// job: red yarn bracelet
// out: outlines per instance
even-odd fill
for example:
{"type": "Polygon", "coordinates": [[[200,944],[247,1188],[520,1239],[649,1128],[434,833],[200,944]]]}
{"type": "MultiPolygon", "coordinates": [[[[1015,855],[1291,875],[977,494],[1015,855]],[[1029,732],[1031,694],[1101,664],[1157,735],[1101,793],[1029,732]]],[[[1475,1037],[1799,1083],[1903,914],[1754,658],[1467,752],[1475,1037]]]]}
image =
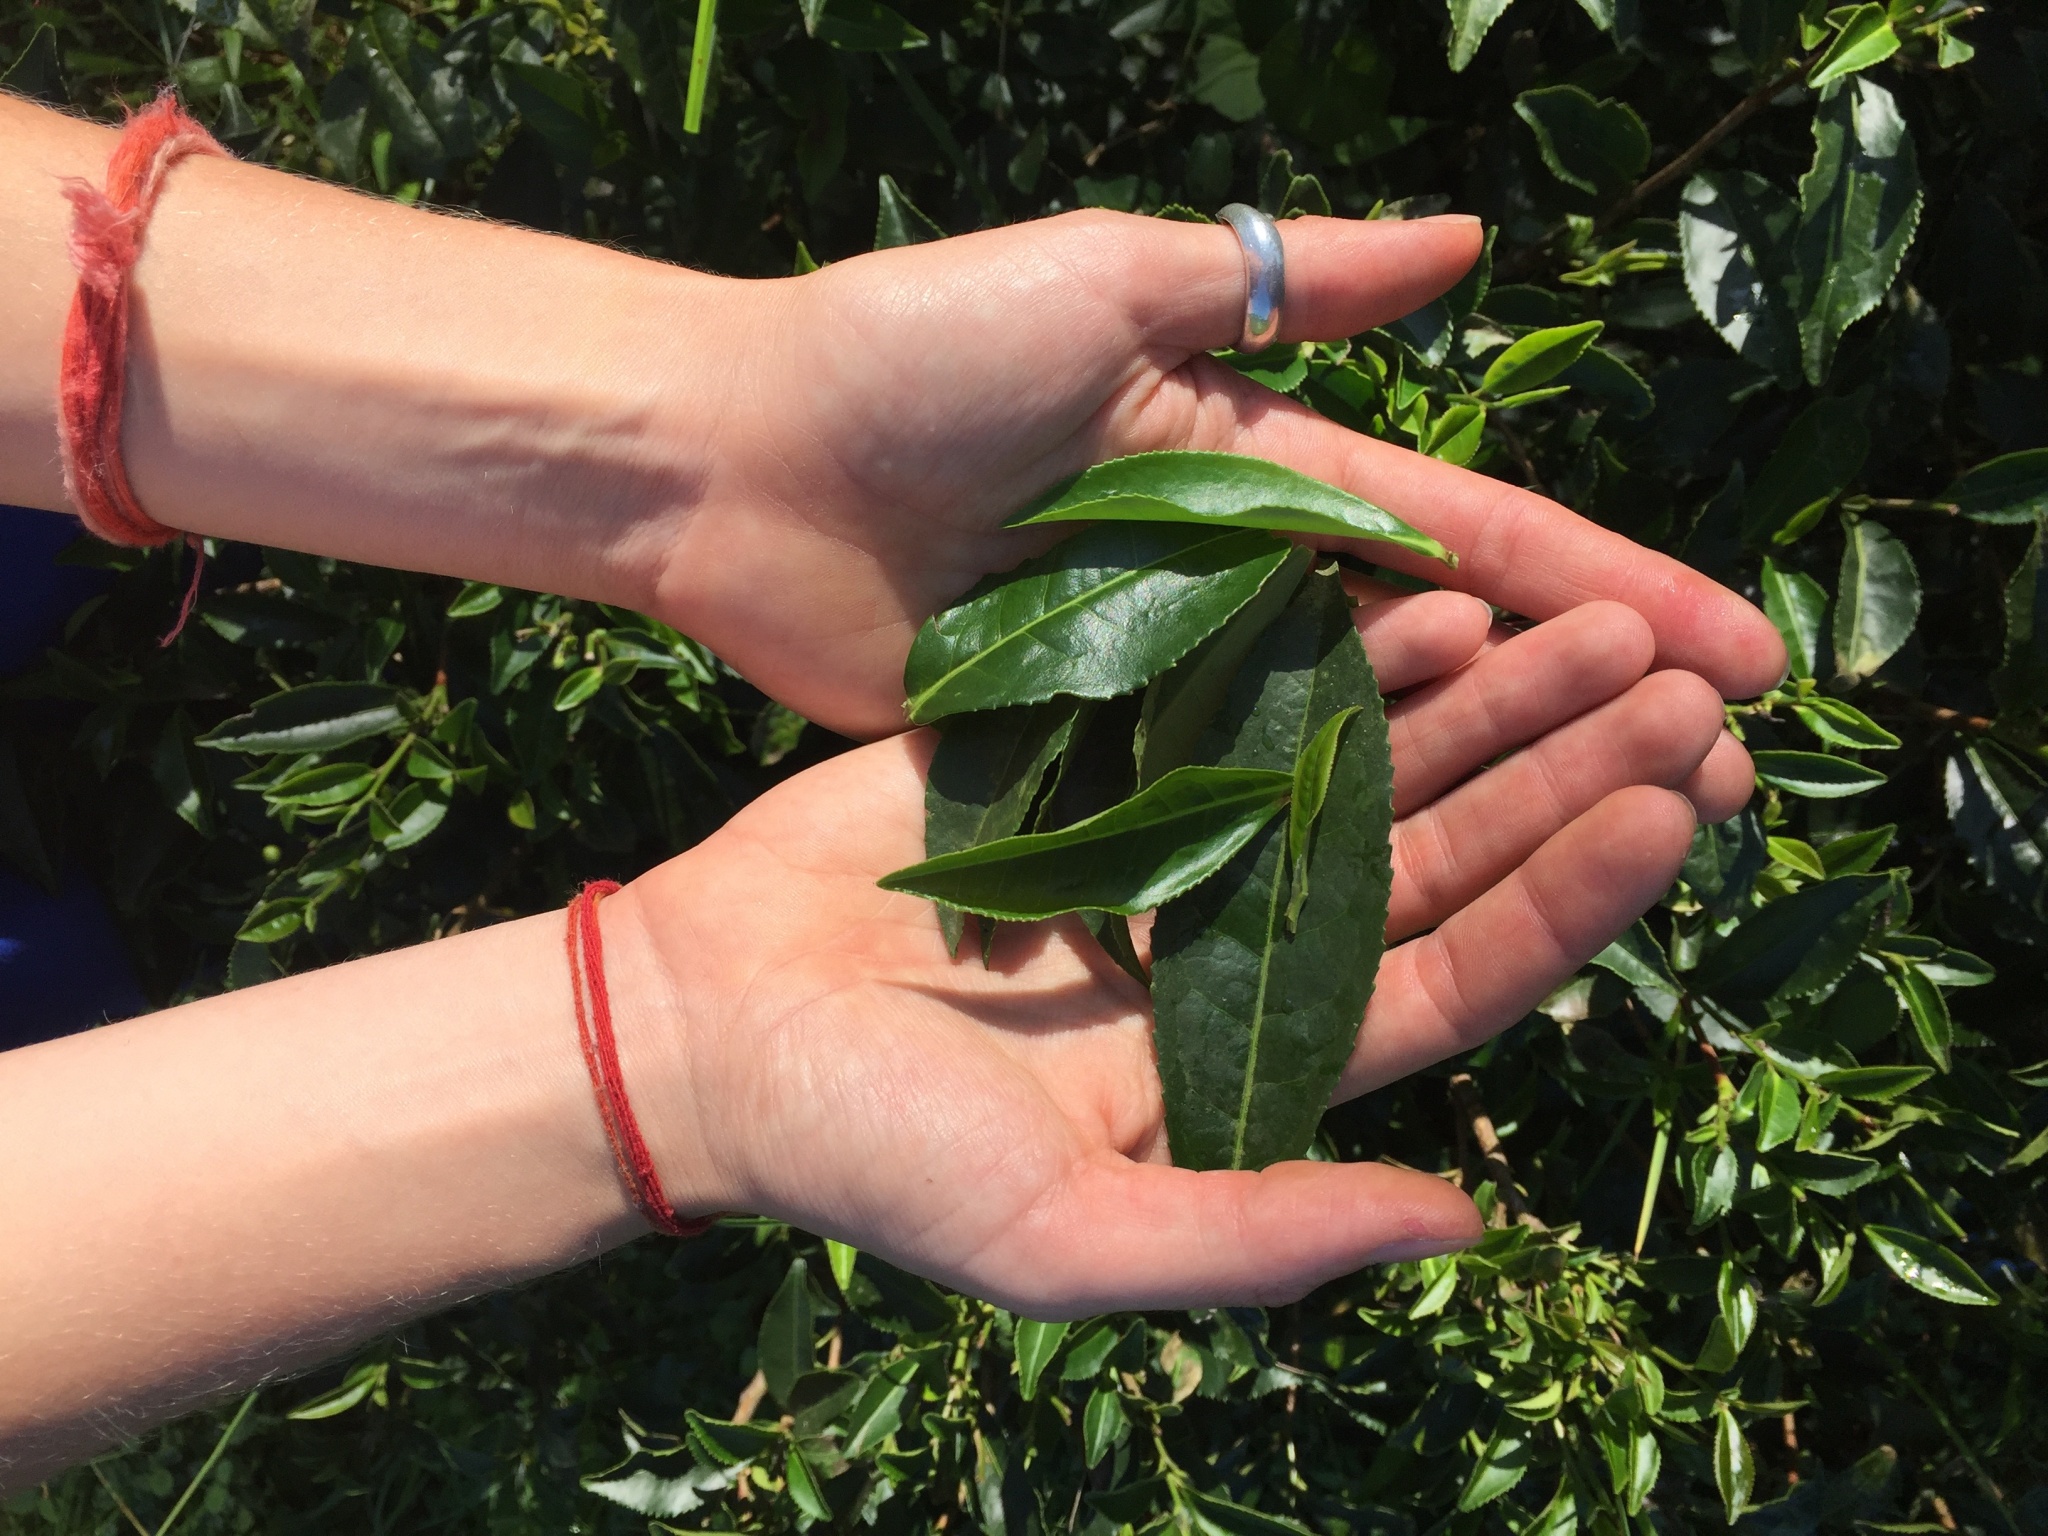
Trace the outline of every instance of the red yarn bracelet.
{"type": "Polygon", "coordinates": [[[168,646],[185,624],[197,595],[204,556],[197,537],[159,523],[140,506],[130,483],[120,446],[133,267],[140,255],[144,234],[170,169],[189,155],[226,156],[226,151],[165,92],[129,120],[109,160],[105,192],[78,178],[65,178],[61,189],[74,208],[67,248],[80,279],[65,323],[60,364],[60,433],[65,486],[86,528],[105,541],[126,546],[158,547],[183,537],[195,552],[193,570],[177,621],[161,643],[168,646]]]}
{"type": "Polygon", "coordinates": [[[622,889],[616,881],[590,881],[567,908],[566,944],[579,1038],[608,1140],[623,1181],[636,1208],[655,1229],[675,1237],[692,1237],[710,1228],[716,1217],[679,1219],[665,1192],[628,1100],[613,1029],[597,909],[601,899],[622,889]]]}

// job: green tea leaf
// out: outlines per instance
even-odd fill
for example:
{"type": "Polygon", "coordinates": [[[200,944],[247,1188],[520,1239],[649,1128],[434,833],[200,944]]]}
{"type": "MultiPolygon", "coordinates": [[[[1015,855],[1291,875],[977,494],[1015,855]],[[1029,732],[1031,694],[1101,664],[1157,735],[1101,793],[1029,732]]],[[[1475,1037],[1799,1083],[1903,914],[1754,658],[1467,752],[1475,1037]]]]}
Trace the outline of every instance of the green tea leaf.
{"type": "Polygon", "coordinates": [[[1880,524],[1858,519],[1847,529],[1835,607],[1833,636],[1837,673],[1850,682],[1859,681],[1880,668],[1908,640],[1919,617],[1921,597],[1918,575],[1906,546],[1880,524]]]}
{"type": "Polygon", "coordinates": [[[813,1339],[814,1313],[806,1261],[800,1257],[794,1260],[765,1310],[757,1344],[758,1365],[776,1402],[787,1404],[797,1380],[812,1371],[815,1355],[813,1339]]]}
{"type": "Polygon", "coordinates": [[[196,738],[197,744],[208,748],[253,753],[299,753],[328,751],[389,732],[403,725],[405,716],[398,690],[374,683],[313,682],[259,700],[248,713],[233,718],[196,738]]]}
{"type": "Polygon", "coordinates": [[[2029,523],[2048,513],[2048,448],[2035,448],[1999,456],[1979,464],[1963,474],[1942,493],[1941,500],[1955,504],[1962,515],[1984,523],[2029,523]]]}
{"type": "Polygon", "coordinates": [[[1960,1305],[1998,1306],[1998,1298],[1972,1269],[1942,1244],[1899,1228],[1873,1225],[1862,1228],[1871,1248],[1901,1280],[1937,1300],[1960,1305]]]}
{"type": "Polygon", "coordinates": [[[1129,1421],[1123,1409],[1119,1392],[1111,1387],[1098,1387],[1090,1396],[1083,1413],[1084,1464],[1093,1468],[1130,1433],[1129,1421]]]}
{"type": "Polygon", "coordinates": [[[1162,451],[1127,456],[1094,466],[1009,519],[1006,527],[1076,521],[1156,522],[1201,524],[1382,541],[1453,564],[1456,560],[1443,546],[1386,510],[1338,488],[1269,461],[1224,452],[1162,451]]]}
{"type": "Polygon", "coordinates": [[[1039,1379],[1045,1368],[1057,1352],[1070,1327],[1068,1322],[1045,1323],[1027,1319],[1018,1319],[1015,1330],[1015,1356],[1019,1379],[1019,1392],[1028,1400],[1035,1395],[1039,1379]]]}
{"type": "Polygon", "coordinates": [[[1841,798],[1865,792],[1886,783],[1885,773],[1848,759],[1810,752],[1783,750],[1766,750],[1752,753],[1757,778],[1762,782],[1806,798],[1825,799],[1841,798]]]}
{"type": "Polygon", "coordinates": [[[1857,750],[1892,750],[1900,746],[1900,739],[1845,701],[1823,695],[1814,695],[1805,703],[1792,706],[1792,712],[1803,724],[1824,742],[1857,750]]]}
{"type": "Polygon", "coordinates": [[[1801,572],[1785,569],[1768,556],[1763,560],[1761,580],[1765,611],[1784,638],[1794,677],[1814,678],[1819,662],[1819,643],[1827,610],[1828,594],[1820,582],[1801,572]]]}
{"type": "Polygon", "coordinates": [[[1793,1140],[1801,1120],[1802,1102],[1800,1092],[1796,1083],[1780,1075],[1766,1063],[1754,1069],[1763,1074],[1763,1086],[1757,1099],[1757,1150],[1764,1151],[1793,1140]]]}
{"type": "Polygon", "coordinates": [[[1258,591],[1225,625],[1152,681],[1146,692],[1134,747],[1137,763],[1137,784],[1143,786],[1190,761],[1195,742],[1211,722],[1251,646],[1290,600],[1314,559],[1313,552],[1297,546],[1258,591]]]}
{"type": "Polygon", "coordinates": [[[1508,8],[1512,0],[1449,0],[1451,31],[1448,49],[1449,66],[1454,73],[1462,72],[1473,60],[1482,41],[1493,25],[1508,8]]]}
{"type": "Polygon", "coordinates": [[[1503,1419],[1477,1460],[1459,1496],[1457,1507],[1461,1512],[1475,1510],[1503,1496],[1519,1484],[1533,1459],[1534,1436],[1527,1425],[1513,1419],[1503,1419]]]}
{"type": "Polygon", "coordinates": [[[1861,468],[1869,453],[1869,437],[1861,405],[1849,399],[1822,399],[1795,418],[1743,500],[1742,535],[1753,544],[1793,527],[1806,526],[1845,490],[1861,468]]]}
{"type": "Polygon", "coordinates": [[[1808,87],[1817,90],[1887,59],[1902,46],[1882,4],[1865,3],[1829,13],[1829,22],[1837,28],[1836,34],[1806,78],[1808,87]]]}
{"type": "Polygon", "coordinates": [[[1288,544],[1261,531],[1111,522],[1091,528],[1011,572],[982,583],[953,607],[925,624],[912,646],[905,673],[908,715],[923,724],[953,713],[1037,702],[1062,694],[1101,699],[1133,691],[1187,653],[1252,598],[1289,552],[1288,544]]]}
{"type": "Polygon", "coordinates": [[[1192,766],[1174,771],[1117,806],[1057,831],[1013,836],[931,859],[881,878],[881,888],[925,896],[951,906],[1010,921],[1031,921],[1083,909],[1129,915],[1147,911],[1207,880],[1279,813],[1291,790],[1292,774],[1262,769],[1192,766]]]}
{"type": "MultiPolygon", "coordinates": [[[[949,717],[943,724],[926,783],[926,854],[929,859],[1017,834],[1039,793],[1048,770],[1073,736],[1078,705],[1073,699],[1055,699],[1048,702],[949,717]]],[[[940,918],[950,952],[957,952],[963,921],[958,909],[941,908],[940,918]]]]}
{"type": "Polygon", "coordinates": [[[1806,377],[1815,387],[1825,382],[1842,332],[1880,303],[1898,273],[1917,230],[1924,198],[1911,134],[1889,91],[1860,75],[1824,88],[1814,118],[1815,159],[1800,183],[1801,215],[1789,292],[1799,324],[1800,353],[1806,377]]]}
{"type": "Polygon", "coordinates": [[[1628,189],[1647,167],[1651,149],[1649,134],[1635,110],[1623,102],[1598,99],[1576,85],[1559,85],[1524,91],[1514,101],[1514,111],[1533,131],[1545,166],[1561,181],[1588,194],[1612,196],[1628,189]]]}
{"type": "Polygon", "coordinates": [[[1834,984],[1851,966],[1892,883],[1886,875],[1853,875],[1810,886],[1749,913],[1729,935],[1703,957],[1693,975],[1694,987],[1732,1003],[1812,996],[1834,984]]]}
{"type": "Polygon", "coordinates": [[[1286,922],[1291,933],[1308,892],[1309,852],[1315,826],[1325,803],[1344,728],[1362,708],[1353,704],[1337,712],[1325,721],[1296,762],[1289,814],[1288,849],[1291,890],[1286,922]]]}
{"type": "Polygon", "coordinates": [[[1161,908],[1153,931],[1155,1039],[1174,1161],[1188,1167],[1259,1167],[1304,1153],[1353,1045],[1378,966],[1390,882],[1391,770],[1383,712],[1342,586],[1332,572],[1308,577],[1283,614],[1261,635],[1197,751],[1197,760],[1239,770],[1291,771],[1327,720],[1355,705],[1362,715],[1342,736],[1312,848],[1315,882],[1290,935],[1284,923],[1287,837],[1275,826],[1250,841],[1217,878],[1161,908]]]}
{"type": "Polygon", "coordinates": [[[1841,1069],[1824,1073],[1818,1080],[1820,1086],[1830,1092],[1846,1097],[1885,1101],[1895,1098],[1928,1080],[1933,1074],[1927,1067],[1873,1066],[1841,1069]]]}
{"type": "Polygon", "coordinates": [[[1488,366],[1479,389],[1484,393],[1503,397],[1535,389],[1576,364],[1605,328],[1602,321],[1587,321],[1578,324],[1541,329],[1519,338],[1496,356],[1488,366]]]}
{"type": "Polygon", "coordinates": [[[1756,172],[1703,172],[1690,179],[1681,196],[1680,243],[1687,291],[1697,311],[1744,361],[1779,376],[1796,373],[1799,359],[1798,323],[1788,286],[1792,236],[1798,225],[1799,209],[1793,199],[1756,172]]]}
{"type": "Polygon", "coordinates": [[[1894,961],[1888,966],[1887,977],[1906,1005],[1921,1048],[1937,1070],[1945,1073],[1950,1070],[1954,1031],[1946,1000],[1939,987],[1927,979],[1917,965],[1894,961]]]}
{"type": "Polygon", "coordinates": [[[1713,1457],[1716,1484],[1723,1502],[1725,1517],[1732,1527],[1748,1506],[1755,1484],[1755,1462],[1753,1453],[1727,1405],[1723,1403],[1716,1406],[1716,1422],[1713,1457]]]}
{"type": "Polygon", "coordinates": [[[852,51],[894,51],[924,47],[930,38],[895,10],[874,0],[804,0],[801,9],[807,33],[836,48],[852,51]]]}

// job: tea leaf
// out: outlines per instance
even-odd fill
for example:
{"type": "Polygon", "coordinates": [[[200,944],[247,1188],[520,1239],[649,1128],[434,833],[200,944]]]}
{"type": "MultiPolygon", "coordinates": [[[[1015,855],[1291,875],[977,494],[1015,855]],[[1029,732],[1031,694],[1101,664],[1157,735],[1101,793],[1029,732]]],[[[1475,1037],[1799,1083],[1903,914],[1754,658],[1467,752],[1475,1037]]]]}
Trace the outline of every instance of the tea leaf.
{"type": "Polygon", "coordinates": [[[1190,767],[1177,770],[1117,806],[1058,831],[1009,837],[938,857],[887,875],[878,882],[884,890],[909,892],[990,917],[1025,922],[1085,910],[1131,915],[1151,909],[1207,879],[1280,811],[1292,786],[1292,774],[1256,768],[1190,767]]]}
{"type": "Polygon", "coordinates": [[[1206,524],[1384,541],[1455,565],[1455,558],[1443,546],[1386,510],[1338,488],[1269,461],[1233,454],[1190,451],[1166,451],[1126,456],[1093,467],[1010,519],[1007,527],[1070,521],[1122,521],[1206,524]]]}
{"type": "Polygon", "coordinates": [[[1062,693],[1103,700],[1139,688],[1213,632],[1252,597],[1287,556],[1289,546],[1273,536],[1249,530],[1110,524],[1086,530],[1017,570],[984,582],[955,606],[925,624],[913,644],[905,674],[908,715],[921,724],[958,712],[1038,702],[1062,693]]]}
{"type": "Polygon", "coordinates": [[[251,753],[301,753],[331,750],[386,733],[403,724],[404,716],[397,690],[383,684],[325,681],[306,684],[259,700],[247,713],[228,720],[196,738],[199,746],[251,753]]]}
{"type": "Polygon", "coordinates": [[[1893,1227],[1872,1225],[1862,1229],[1873,1250],[1898,1277],[1925,1294],[1952,1304],[1997,1306],[1997,1297],[1973,1270],[1945,1246],[1930,1239],[1893,1227]]]}
{"type": "MultiPolygon", "coordinates": [[[[1073,735],[1078,705],[1073,699],[1056,699],[1045,703],[950,717],[943,725],[926,784],[926,854],[929,859],[1007,837],[1018,832],[1038,795],[1048,770],[1073,735]]],[[[940,919],[950,952],[957,952],[964,922],[958,909],[941,908],[940,919]]]]}
{"type": "Polygon", "coordinates": [[[1188,1167],[1259,1167],[1304,1153],[1352,1047],[1376,973],[1390,887],[1391,769],[1383,711],[1342,587],[1333,572],[1310,575],[1284,612],[1260,637],[1197,751],[1197,760],[1239,770],[1262,768],[1289,773],[1326,723],[1349,707],[1362,714],[1338,746],[1313,850],[1317,878],[1290,935],[1285,922],[1287,837],[1275,826],[1249,842],[1216,879],[1161,908],[1153,933],[1155,1033],[1170,1145],[1176,1162],[1188,1167]]]}

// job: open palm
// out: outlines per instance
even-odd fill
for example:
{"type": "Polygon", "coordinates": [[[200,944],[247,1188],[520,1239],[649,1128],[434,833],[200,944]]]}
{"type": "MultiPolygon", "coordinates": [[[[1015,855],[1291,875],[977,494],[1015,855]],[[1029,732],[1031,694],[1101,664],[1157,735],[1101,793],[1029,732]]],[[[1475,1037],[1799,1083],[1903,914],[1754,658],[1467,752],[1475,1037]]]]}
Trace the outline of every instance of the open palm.
{"type": "MultiPolygon", "coordinates": [[[[1477,1230],[1472,1205],[1444,1180],[1379,1166],[1292,1162],[1257,1173],[1195,1173],[1168,1166],[1147,999],[1073,920],[1002,932],[991,965],[947,955],[929,904],[876,889],[876,876],[922,856],[924,773],[935,738],[921,731],[849,752],[770,792],[699,848],[635,882],[606,921],[644,922],[673,979],[689,1092],[655,1113],[687,1133],[713,1171],[697,1190],[703,1204],[771,1213],[1037,1316],[1076,1315],[1114,1308],[1276,1300],[1368,1261],[1454,1248],[1477,1230]]],[[[1645,673],[1655,648],[1647,624],[1619,604],[1594,604],[1513,638],[1487,640],[1487,610],[1469,597],[1440,593],[1368,604],[1359,623],[1384,687],[1408,692],[1390,708],[1397,813],[1388,951],[1340,1096],[1351,1096],[1470,1046],[1517,1019],[1669,887],[1694,827],[1680,785],[1711,814],[1726,814],[1747,792],[1746,764],[1728,773],[1711,761],[1722,713],[1712,688],[1686,672],[1645,673]]]]}
{"type": "MultiPolygon", "coordinates": [[[[715,462],[662,561],[656,603],[791,708],[842,732],[870,737],[901,729],[901,668],[917,624],[981,579],[1056,541],[1063,529],[1003,530],[1003,518],[1051,485],[1106,457],[1171,447],[1237,452],[1279,461],[1384,505],[1459,553],[1456,572],[1381,548],[1372,555],[1539,620],[1603,597],[1628,604],[1651,622],[1657,665],[1691,669],[1733,698],[1776,682],[1785,658],[1776,632],[1753,607],[1679,563],[1641,548],[1533,494],[1344,429],[1204,355],[1235,338],[1244,297],[1240,255],[1227,228],[1087,212],[847,260],[803,278],[750,285],[757,338],[719,410],[715,462]]],[[[1285,340],[1344,338],[1417,308],[1458,280],[1479,252],[1476,220],[1354,221],[1290,219],[1285,340]]]]}

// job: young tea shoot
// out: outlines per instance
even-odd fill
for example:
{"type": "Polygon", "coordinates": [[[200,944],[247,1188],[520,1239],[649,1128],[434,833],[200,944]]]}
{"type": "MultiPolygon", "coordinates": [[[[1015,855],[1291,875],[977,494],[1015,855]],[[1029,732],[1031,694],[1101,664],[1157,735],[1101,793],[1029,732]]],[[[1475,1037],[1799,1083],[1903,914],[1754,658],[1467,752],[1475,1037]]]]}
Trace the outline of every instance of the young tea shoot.
{"type": "Polygon", "coordinates": [[[941,731],[927,786],[926,859],[879,882],[933,900],[949,947],[957,954],[966,912],[978,915],[985,955],[996,925],[1079,914],[1112,960],[1150,990],[1169,1141],[1175,1162],[1191,1168],[1255,1168],[1304,1155],[1355,1041],[1383,946],[1389,889],[1392,773],[1384,712],[1336,565],[1279,536],[1288,533],[1378,540],[1453,563],[1449,551],[1380,507],[1280,466],[1225,454],[1159,451],[1094,467],[1012,519],[1013,525],[1074,521],[1088,526],[1047,553],[982,583],[922,628],[906,669],[907,714],[941,731]],[[1127,918],[1155,911],[1150,973],[1139,962],[1127,918]]]}

